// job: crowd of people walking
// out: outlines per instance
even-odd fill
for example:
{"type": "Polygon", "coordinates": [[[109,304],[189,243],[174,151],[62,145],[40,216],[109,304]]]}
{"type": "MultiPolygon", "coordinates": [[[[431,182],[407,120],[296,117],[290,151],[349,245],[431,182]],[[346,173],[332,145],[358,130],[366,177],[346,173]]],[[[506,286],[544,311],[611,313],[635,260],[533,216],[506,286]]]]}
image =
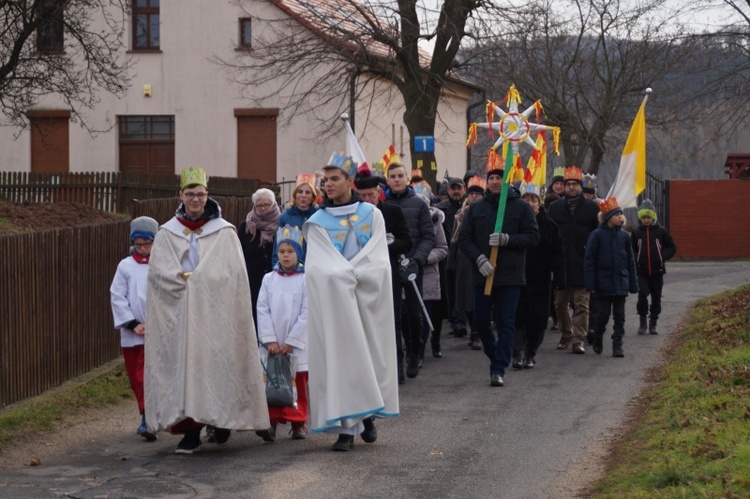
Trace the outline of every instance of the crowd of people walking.
{"type": "Polygon", "coordinates": [[[366,444],[377,441],[376,420],[399,415],[398,385],[418,377],[427,352],[442,360],[442,328],[489,359],[489,386],[504,386],[507,369],[534,369],[550,318],[561,334],[556,348],[583,355],[589,343],[601,355],[608,321],[613,315],[612,357],[624,357],[625,297],[638,292],[639,334],[656,334],[666,262],[677,249],[667,230],[658,225],[654,205],[646,199],[638,209],[639,225],[630,235],[616,198],[596,199],[595,179],[574,166],[556,171],[546,194],[538,184],[507,184],[502,168],[444,179],[436,196],[420,174],[395,161],[382,170],[359,167],[344,153],[334,153],[318,174],[300,173],[288,203],[265,187],[252,194],[253,208],[237,228],[222,218],[220,205],[208,195],[208,176],[202,168],[190,168],[180,173],[180,202],[174,217],[162,226],[146,216],[131,221],[131,250],[119,265],[110,290],[115,325],[120,331],[125,364],[141,417],[137,433],[152,442],[164,431],[183,435],[175,452],[189,455],[200,448],[203,427],[209,442],[225,446],[233,430],[252,430],[266,442],[275,442],[280,425],[290,424],[291,439],[304,439],[309,431],[335,434],[334,451],[350,451],[358,434],[366,444]],[[270,383],[283,389],[286,379],[293,399],[286,403],[267,397],[270,383]],[[284,380],[278,366],[292,366],[284,380]]]}

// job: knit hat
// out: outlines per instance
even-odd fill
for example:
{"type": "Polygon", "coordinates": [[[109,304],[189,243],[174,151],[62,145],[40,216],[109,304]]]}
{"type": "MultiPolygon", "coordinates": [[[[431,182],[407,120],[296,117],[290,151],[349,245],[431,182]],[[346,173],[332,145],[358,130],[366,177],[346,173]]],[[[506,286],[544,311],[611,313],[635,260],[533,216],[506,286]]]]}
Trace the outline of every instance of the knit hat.
{"type": "Polygon", "coordinates": [[[650,199],[645,199],[642,204],[638,208],[638,218],[641,219],[645,217],[649,217],[653,219],[654,223],[657,219],[657,216],[655,207],[653,203],[650,199]]]}
{"type": "Polygon", "coordinates": [[[603,220],[606,223],[609,218],[618,213],[622,213],[622,209],[621,209],[617,200],[614,196],[610,196],[603,201],[598,204],[602,214],[603,220]]]}
{"type": "Polygon", "coordinates": [[[550,182],[550,186],[559,181],[560,182],[564,182],[564,176],[565,168],[563,167],[555,167],[553,171],[553,177],[552,177],[550,182]]]}
{"type": "Polygon", "coordinates": [[[584,177],[582,185],[582,189],[584,193],[595,194],[596,188],[597,188],[596,181],[596,175],[586,173],[584,177]]]}
{"type": "Polygon", "coordinates": [[[449,188],[448,182],[444,180],[445,181],[441,181],[438,192],[439,197],[440,196],[447,196],[448,194],[448,186],[449,188]]]}
{"type": "Polygon", "coordinates": [[[155,239],[155,235],[158,230],[158,222],[152,218],[145,216],[141,216],[132,220],[130,224],[130,238],[133,240],[140,238],[148,239],[152,241],[155,239]]]}

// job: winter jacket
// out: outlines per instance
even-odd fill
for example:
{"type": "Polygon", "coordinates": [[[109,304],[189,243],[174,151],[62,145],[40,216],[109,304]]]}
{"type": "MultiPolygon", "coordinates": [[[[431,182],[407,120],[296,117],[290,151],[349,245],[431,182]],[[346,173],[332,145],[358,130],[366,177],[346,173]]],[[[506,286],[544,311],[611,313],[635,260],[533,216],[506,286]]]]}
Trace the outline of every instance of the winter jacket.
{"type": "Polygon", "coordinates": [[[628,233],[621,227],[610,227],[603,223],[590,235],[586,249],[584,264],[584,277],[586,290],[593,291],[599,296],[627,296],[628,292],[633,293],[638,293],[638,281],[632,247],[628,233]]]}
{"type": "Polygon", "coordinates": [[[445,215],[445,220],[443,223],[443,227],[446,239],[446,240],[450,242],[453,233],[455,217],[456,213],[463,207],[463,199],[459,201],[455,201],[451,199],[447,199],[435,205],[435,207],[441,210],[445,215]]]}
{"type": "Polygon", "coordinates": [[[561,235],[556,223],[548,217],[544,207],[540,207],[536,219],[540,235],[539,244],[534,248],[527,250],[526,259],[526,283],[528,287],[538,289],[542,288],[549,289],[550,281],[553,276],[552,284],[556,288],[564,288],[566,284],[566,277],[565,254],[561,235]]]}
{"type": "Polygon", "coordinates": [[[646,276],[661,275],[666,272],[665,266],[665,262],[675,256],[677,249],[672,237],[665,228],[653,222],[650,226],[639,225],[634,231],[631,236],[633,250],[636,256],[636,261],[638,273],[646,276]]]}
{"type": "MultiPolygon", "coordinates": [[[[539,231],[535,217],[529,204],[521,199],[519,191],[513,187],[509,187],[502,232],[510,235],[507,245],[499,248],[495,270],[493,274],[493,286],[504,285],[525,285],[525,265],[526,251],[539,243],[539,231]]],[[[472,282],[474,286],[483,286],[486,280],[479,271],[475,261],[481,254],[490,257],[489,235],[494,233],[499,201],[499,194],[493,194],[487,191],[482,200],[475,202],[468,206],[468,211],[461,224],[459,231],[459,248],[473,264],[472,273],[472,282]]]]}
{"type": "Polygon", "coordinates": [[[551,203],[547,212],[549,217],[558,225],[563,241],[566,263],[566,286],[577,287],[584,287],[584,258],[589,235],[599,226],[598,217],[599,209],[595,202],[587,199],[581,194],[575,212],[571,213],[566,196],[551,203]]]}
{"type": "Polygon", "coordinates": [[[434,231],[429,208],[425,202],[415,194],[412,188],[408,187],[403,193],[394,193],[389,189],[384,190],[386,198],[385,203],[390,203],[400,207],[406,219],[409,229],[412,241],[412,249],[406,256],[412,258],[419,264],[420,268],[424,267],[427,261],[428,256],[435,243],[434,231]]]}
{"type": "Polygon", "coordinates": [[[397,268],[398,257],[403,254],[408,254],[412,248],[412,243],[407,222],[402,211],[399,207],[392,204],[386,204],[380,201],[376,207],[382,211],[386,232],[394,235],[394,242],[388,245],[389,257],[393,268],[397,268]]]}
{"type": "Polygon", "coordinates": [[[423,283],[423,300],[441,300],[441,294],[439,262],[445,259],[448,253],[448,246],[446,241],[443,227],[443,223],[445,219],[445,214],[439,209],[432,207],[430,209],[436,242],[427,259],[427,264],[424,268],[423,283]]]}

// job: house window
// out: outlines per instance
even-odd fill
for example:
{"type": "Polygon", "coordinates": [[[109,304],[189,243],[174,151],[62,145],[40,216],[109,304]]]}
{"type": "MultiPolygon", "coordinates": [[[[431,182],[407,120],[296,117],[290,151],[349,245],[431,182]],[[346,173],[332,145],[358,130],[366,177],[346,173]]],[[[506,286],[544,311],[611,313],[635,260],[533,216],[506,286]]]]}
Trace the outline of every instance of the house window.
{"type": "Polygon", "coordinates": [[[144,173],[154,173],[175,174],[175,117],[171,115],[161,115],[119,116],[119,170],[123,172],[144,173]]]}
{"type": "Polygon", "coordinates": [[[160,46],[160,15],[159,10],[160,4],[160,0],[133,0],[133,50],[159,50],[160,46]]]}
{"type": "Polygon", "coordinates": [[[240,34],[240,48],[252,48],[252,18],[240,18],[239,22],[240,34]]]}
{"type": "Polygon", "coordinates": [[[42,53],[59,52],[63,52],[63,6],[55,6],[54,0],[45,0],[39,4],[39,15],[41,19],[37,31],[37,50],[42,53]]]}

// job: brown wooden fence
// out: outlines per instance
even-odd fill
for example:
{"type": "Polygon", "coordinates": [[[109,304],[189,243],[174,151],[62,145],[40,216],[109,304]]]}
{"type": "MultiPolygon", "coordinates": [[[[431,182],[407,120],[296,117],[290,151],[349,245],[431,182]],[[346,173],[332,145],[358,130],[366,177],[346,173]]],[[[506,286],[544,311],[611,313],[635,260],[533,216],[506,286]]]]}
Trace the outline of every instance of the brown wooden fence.
{"type": "Polygon", "coordinates": [[[108,291],[118,263],[127,254],[129,223],[125,221],[82,227],[52,230],[0,237],[0,309],[3,317],[0,321],[0,407],[43,392],[115,358],[120,354],[119,335],[114,328],[108,291]]]}
{"type": "MultiPolygon", "coordinates": [[[[175,174],[158,174],[107,172],[62,173],[0,172],[0,200],[40,202],[75,202],[84,203],[104,211],[127,212],[132,199],[164,198],[177,196],[179,188],[179,176],[175,174]]],[[[244,197],[249,196],[262,185],[258,179],[244,179],[225,177],[209,177],[209,184],[211,196],[229,196],[244,197]]]]}

